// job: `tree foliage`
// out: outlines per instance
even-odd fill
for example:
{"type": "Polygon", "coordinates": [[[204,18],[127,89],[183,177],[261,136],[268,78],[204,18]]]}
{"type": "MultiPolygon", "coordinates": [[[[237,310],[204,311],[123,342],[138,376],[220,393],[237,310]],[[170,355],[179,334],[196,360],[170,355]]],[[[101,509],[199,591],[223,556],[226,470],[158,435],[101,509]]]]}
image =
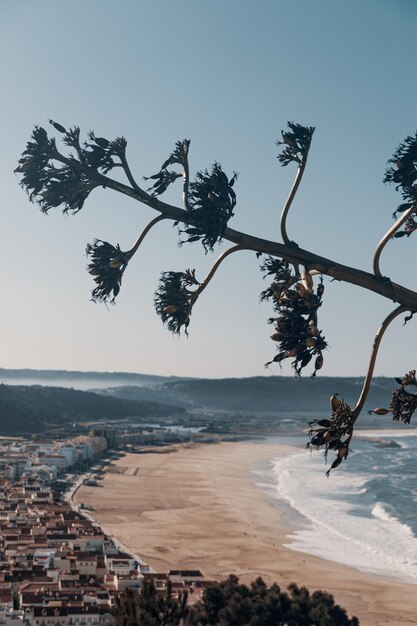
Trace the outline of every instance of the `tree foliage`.
{"type": "Polygon", "coordinates": [[[289,585],[287,592],[282,591],[276,583],[269,587],[259,577],[248,586],[240,583],[236,576],[229,576],[228,580],[218,583],[212,583],[205,588],[201,600],[190,606],[186,604],[187,597],[183,593],[178,599],[173,597],[171,587],[164,593],[158,593],[153,582],[146,581],[138,594],[128,591],[117,599],[114,614],[114,626],[356,626],[360,623],[356,617],[349,618],[345,610],[335,603],[332,595],[322,591],[310,592],[306,587],[299,587],[293,583],[289,585]]]}
{"type": "Polygon", "coordinates": [[[187,594],[182,594],[179,598],[173,597],[171,584],[169,583],[165,593],[158,593],[153,581],[145,581],[139,593],[134,592],[128,589],[124,593],[117,596],[113,614],[115,626],[176,626],[182,624],[184,619],[188,615],[187,602],[187,594]]]}
{"type": "MultiPolygon", "coordinates": [[[[103,187],[124,194],[156,210],[158,214],[139,235],[133,247],[123,250],[120,245],[97,239],[87,245],[88,269],[94,280],[92,300],[113,304],[121,289],[123,275],[147,233],[161,220],[171,220],[179,228],[179,245],[200,243],[205,253],[213,252],[215,246],[226,240],[236,244],[222,253],[204,280],[199,280],[194,269],[187,269],[182,272],[163,271],[154,298],[156,312],[170,331],[176,334],[188,333],[193,306],[224,260],[232,253],[249,250],[262,258],[260,269],[271,284],[261,292],[261,299],[271,302],[275,314],[268,321],[275,326],[271,337],[278,351],[266,365],[279,364],[289,358],[297,376],[312,365],[312,377],[323,367],[327,340],[319,326],[318,313],[323,304],[323,275],[373,291],[398,305],[383,322],[375,337],[362,391],[355,406],[350,407],[341,399],[331,400],[331,419],[313,423],[308,446],[324,449],[325,457],[331,449],[336,455],[331,468],[337,467],[347,456],[356,421],[363,407],[369,388],[380,343],[388,326],[398,315],[407,314],[404,321],[409,321],[417,310],[417,293],[395,283],[381,274],[380,259],[385,246],[393,239],[411,236],[417,226],[417,134],[406,137],[389,161],[383,181],[395,184],[404,201],[394,210],[395,221],[376,246],[372,273],[346,266],[299,247],[287,234],[287,217],[304,174],[315,128],[292,122],[280,133],[278,161],[284,166],[295,164],[297,168],[295,180],[281,214],[280,231],[283,242],[265,240],[230,228],[229,223],[234,214],[237,203],[235,188],[237,174],[227,175],[218,162],[190,177],[190,139],[178,141],[158,172],[145,178],[151,185],[146,192],[133,177],[127,157],[127,141],[122,136],[111,141],[90,131],[82,143],[79,127],[67,128],[50,119],[51,126],[61,135],[64,151],[59,150],[56,141],[42,126],[35,128],[16,169],[31,201],[37,203],[44,213],[61,206],[64,213],[78,213],[95,187],[103,187]],[[163,202],[160,198],[177,180],[182,180],[182,208],[163,202]],[[127,178],[127,183],[108,175],[118,171],[127,178]]],[[[388,409],[376,408],[376,414],[392,413],[394,419],[408,424],[417,406],[416,396],[406,374],[395,393],[388,409]]]]}

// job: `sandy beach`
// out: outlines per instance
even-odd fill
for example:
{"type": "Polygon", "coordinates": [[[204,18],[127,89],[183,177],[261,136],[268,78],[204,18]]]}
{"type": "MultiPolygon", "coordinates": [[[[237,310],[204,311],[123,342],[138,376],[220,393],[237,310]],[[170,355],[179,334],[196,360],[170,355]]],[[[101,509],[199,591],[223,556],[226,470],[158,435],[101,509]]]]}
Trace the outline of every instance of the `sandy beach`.
{"type": "Polygon", "coordinates": [[[99,487],[81,487],[74,499],[94,507],[93,516],[105,530],[141,556],[156,571],[178,568],[201,569],[206,577],[221,578],[233,572],[245,583],[260,575],[269,583],[276,582],[283,587],[294,581],[311,589],[324,589],[333,594],[337,602],[347,609],[350,615],[357,615],[362,626],[385,626],[403,624],[417,624],[417,586],[366,573],[284,547],[293,529],[277,507],[272,505],[263,491],[255,486],[253,469],[271,459],[291,453],[291,447],[264,442],[241,442],[182,447],[172,453],[128,454],[108,468],[99,487]]]}

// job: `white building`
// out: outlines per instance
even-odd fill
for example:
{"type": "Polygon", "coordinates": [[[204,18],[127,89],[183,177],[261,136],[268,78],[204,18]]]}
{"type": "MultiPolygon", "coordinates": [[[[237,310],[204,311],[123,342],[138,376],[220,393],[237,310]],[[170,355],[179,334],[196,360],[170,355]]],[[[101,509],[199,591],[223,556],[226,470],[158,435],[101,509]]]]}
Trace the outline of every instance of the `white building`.
{"type": "Polygon", "coordinates": [[[70,467],[76,463],[78,459],[77,458],[77,451],[75,447],[71,444],[66,444],[58,447],[57,454],[64,456],[66,460],[66,467],[70,467]]]}

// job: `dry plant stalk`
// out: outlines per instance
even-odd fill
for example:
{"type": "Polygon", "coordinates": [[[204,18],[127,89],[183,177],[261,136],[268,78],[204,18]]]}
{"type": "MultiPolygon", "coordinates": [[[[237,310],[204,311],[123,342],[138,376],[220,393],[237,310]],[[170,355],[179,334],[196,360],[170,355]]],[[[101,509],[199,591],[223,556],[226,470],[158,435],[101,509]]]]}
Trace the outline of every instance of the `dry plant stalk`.
{"type": "MultiPolygon", "coordinates": [[[[205,253],[212,252],[215,246],[225,240],[235,244],[218,257],[204,281],[198,281],[194,270],[163,272],[154,299],[156,311],[171,332],[179,334],[183,329],[187,335],[193,306],[223,262],[230,254],[244,250],[254,251],[258,257],[266,255],[261,265],[264,275],[273,277],[270,286],[261,293],[261,300],[271,300],[275,315],[268,321],[275,326],[271,338],[277,346],[277,353],[267,365],[289,358],[296,373],[313,364],[313,377],[323,366],[327,341],[318,326],[318,311],[323,303],[323,276],[350,283],[378,294],[396,303],[397,307],[383,322],[375,338],[363,387],[356,406],[352,409],[334,394],[331,399],[331,419],[311,422],[309,447],[323,448],[326,457],[330,449],[337,454],[330,470],[347,458],[355,424],[367,396],[381,339],[390,323],[401,313],[409,313],[404,321],[409,321],[417,310],[417,293],[381,275],[380,259],[385,246],[394,239],[410,236],[417,228],[417,134],[406,138],[389,161],[383,181],[394,184],[404,200],[393,213],[398,219],[379,241],[374,254],[372,273],[341,264],[299,247],[288,235],[286,221],[306,168],[314,128],[290,122],[278,144],[280,152],[277,158],[284,167],[294,162],[297,167],[294,183],[281,213],[280,230],[283,243],[268,240],[229,228],[237,202],[235,187],[237,172],[228,177],[218,162],[190,178],[190,139],[178,141],[158,172],[144,179],[152,182],[147,191],[134,178],[127,156],[127,142],[122,136],[112,140],[89,133],[86,141],[81,143],[79,127],[68,128],[50,119],[51,126],[61,135],[65,150],[59,150],[55,139],[42,127],[36,127],[15,171],[21,176],[20,184],[45,214],[60,206],[65,213],[78,213],[96,187],[107,188],[125,195],[157,211],[158,215],[142,231],[133,247],[124,252],[120,246],[98,239],[87,245],[88,270],[95,280],[92,299],[106,303],[114,301],[120,290],[123,275],[130,261],[151,229],[161,220],[171,220],[178,228],[180,245],[201,243],[205,253]],[[182,207],[166,203],[158,198],[178,180],[182,180],[182,207]],[[118,167],[128,180],[124,183],[108,175],[118,167]]],[[[396,379],[400,387],[394,392],[389,409],[376,408],[376,414],[392,413],[394,419],[408,423],[417,406],[416,395],[405,388],[417,385],[414,369],[401,379],[396,379]]]]}

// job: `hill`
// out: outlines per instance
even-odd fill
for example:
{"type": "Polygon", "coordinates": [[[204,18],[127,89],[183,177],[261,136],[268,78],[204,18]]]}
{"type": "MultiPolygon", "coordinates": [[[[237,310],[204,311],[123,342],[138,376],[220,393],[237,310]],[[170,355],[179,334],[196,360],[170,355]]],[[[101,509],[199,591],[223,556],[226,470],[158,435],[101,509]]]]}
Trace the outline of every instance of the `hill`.
{"type": "Polygon", "coordinates": [[[152,375],[138,373],[124,372],[106,372],[67,370],[47,370],[25,369],[14,369],[0,368],[0,382],[7,384],[33,385],[36,384],[52,386],[68,387],[70,386],[79,389],[90,389],[94,387],[101,388],[105,387],[131,385],[146,386],[150,387],[174,380],[179,380],[180,377],[152,375]]]}
{"type": "Polygon", "coordinates": [[[75,421],[93,420],[105,417],[115,419],[130,417],[145,419],[184,413],[184,409],[159,403],[142,400],[131,400],[101,395],[95,393],[64,388],[41,386],[15,386],[0,384],[0,432],[4,434],[16,434],[41,432],[51,425],[68,425],[75,421]]]}
{"type": "MultiPolygon", "coordinates": [[[[279,376],[262,377],[215,379],[182,379],[163,383],[150,389],[134,386],[115,387],[102,392],[114,397],[127,398],[133,400],[143,399],[156,400],[189,408],[197,408],[260,413],[284,414],[314,412],[318,414],[329,413],[329,396],[337,393],[349,403],[354,405],[360,392],[363,378],[318,377],[314,379],[279,376]]],[[[396,385],[394,379],[378,377],[373,380],[365,409],[388,405],[392,392],[396,385]]]]}

